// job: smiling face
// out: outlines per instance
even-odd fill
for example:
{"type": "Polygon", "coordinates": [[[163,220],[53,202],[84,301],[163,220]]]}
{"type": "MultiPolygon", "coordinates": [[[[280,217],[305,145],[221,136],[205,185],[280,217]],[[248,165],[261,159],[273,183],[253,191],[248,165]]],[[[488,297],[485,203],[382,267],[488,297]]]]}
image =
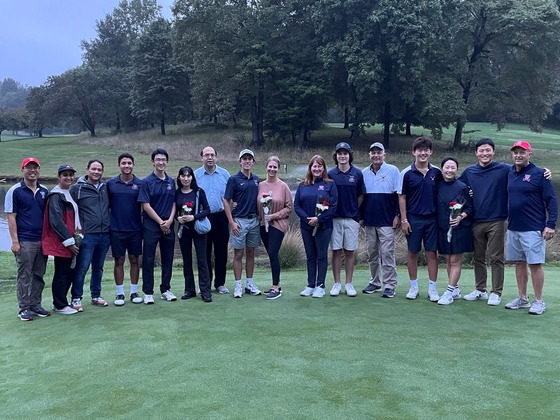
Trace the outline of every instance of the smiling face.
{"type": "Polygon", "coordinates": [[[33,162],[31,162],[21,169],[23,176],[26,181],[33,182],[37,181],[38,178],[40,174],[40,166],[33,162]]]}
{"type": "Polygon", "coordinates": [[[512,151],[512,159],[515,166],[519,169],[524,167],[528,165],[532,152],[524,149],[521,147],[515,147],[512,151]]]}
{"type": "Polygon", "coordinates": [[[484,144],[479,146],[476,150],[475,154],[477,158],[480,165],[484,167],[485,166],[489,165],[493,160],[494,155],[495,153],[494,149],[491,145],[487,144],[484,144]]]}
{"type": "Polygon", "coordinates": [[[315,160],[311,166],[311,172],[314,178],[322,178],[323,176],[324,171],[324,167],[320,162],[316,161],[315,160]]]}
{"type": "Polygon", "coordinates": [[[103,174],[103,166],[100,162],[96,161],[93,161],[86,170],[88,177],[88,182],[95,184],[99,182],[103,174]]]}
{"type": "Polygon", "coordinates": [[[191,186],[192,178],[192,174],[188,173],[181,173],[179,176],[182,186],[186,188],[190,188],[191,186]]]}
{"type": "Polygon", "coordinates": [[[242,171],[250,172],[254,163],[254,160],[252,156],[248,154],[244,154],[240,159],[240,166],[242,171]]]}
{"type": "Polygon", "coordinates": [[[457,172],[458,168],[456,163],[452,160],[448,160],[443,164],[442,169],[442,174],[444,181],[449,182],[455,179],[457,172]]]}
{"type": "Polygon", "coordinates": [[[75,173],[72,171],[62,171],[58,176],[58,184],[60,188],[66,190],[70,188],[70,187],[74,182],[75,173]]]}
{"type": "Polygon", "coordinates": [[[167,159],[165,155],[163,154],[156,154],[154,157],[153,162],[153,166],[156,171],[160,172],[164,172],[166,168],[167,164],[167,159]]]}
{"type": "Polygon", "coordinates": [[[412,153],[415,158],[415,163],[417,164],[421,164],[426,165],[429,163],[429,159],[433,152],[431,149],[427,148],[417,148],[417,149],[412,152],[412,153]]]}
{"type": "Polygon", "coordinates": [[[122,158],[120,162],[119,163],[119,168],[122,175],[127,176],[131,175],[133,171],[134,165],[132,159],[128,158],[122,158]]]}
{"type": "Polygon", "coordinates": [[[347,165],[349,162],[349,152],[345,149],[340,149],[336,151],[336,157],[338,165],[347,165]]]}
{"type": "Polygon", "coordinates": [[[380,149],[376,147],[373,147],[369,152],[369,157],[371,162],[373,166],[377,168],[381,166],[384,161],[385,157],[385,152],[380,149]]]}
{"type": "Polygon", "coordinates": [[[205,147],[202,151],[202,161],[204,166],[206,170],[208,170],[212,171],[215,167],[217,159],[217,156],[215,150],[211,147],[205,147]]]}
{"type": "Polygon", "coordinates": [[[276,177],[279,169],[279,167],[278,163],[274,160],[269,160],[266,166],[267,175],[272,178],[272,177],[276,177]]]}

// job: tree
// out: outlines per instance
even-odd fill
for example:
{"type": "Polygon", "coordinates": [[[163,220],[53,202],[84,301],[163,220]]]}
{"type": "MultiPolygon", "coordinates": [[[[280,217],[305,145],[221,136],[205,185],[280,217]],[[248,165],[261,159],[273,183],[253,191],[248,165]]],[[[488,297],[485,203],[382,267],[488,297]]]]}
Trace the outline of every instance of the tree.
{"type": "Polygon", "coordinates": [[[7,78],[0,82],[0,107],[4,108],[9,109],[21,108],[25,106],[25,102],[28,95],[29,89],[23,86],[12,78],[7,78]]]}
{"type": "Polygon", "coordinates": [[[31,88],[26,104],[26,108],[29,114],[29,127],[33,132],[37,133],[38,137],[43,137],[43,131],[46,127],[49,120],[48,109],[48,89],[46,85],[31,88]]]}
{"type": "Polygon", "coordinates": [[[162,18],[153,22],[139,40],[133,58],[134,68],[132,76],[132,87],[130,98],[133,115],[141,119],[151,121],[155,117],[159,122],[161,135],[166,135],[165,128],[166,121],[174,121],[186,115],[189,108],[189,85],[187,69],[176,61],[173,51],[172,37],[173,37],[171,24],[162,18]]]}

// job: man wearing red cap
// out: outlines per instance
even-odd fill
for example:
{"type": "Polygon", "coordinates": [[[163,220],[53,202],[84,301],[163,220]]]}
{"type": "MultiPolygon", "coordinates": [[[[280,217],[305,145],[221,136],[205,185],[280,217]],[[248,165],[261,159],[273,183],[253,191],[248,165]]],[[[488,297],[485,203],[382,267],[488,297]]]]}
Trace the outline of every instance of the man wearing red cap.
{"type": "Polygon", "coordinates": [[[544,278],[542,265],[545,261],[546,242],[554,236],[558,212],[557,200],[551,182],[544,177],[544,170],[531,163],[532,147],[528,142],[522,140],[514,143],[511,149],[512,153],[513,165],[508,175],[508,226],[506,244],[506,260],[516,262],[516,275],[518,290],[518,296],[504,306],[509,309],[529,308],[529,314],[540,315],[545,311],[546,307],[542,297],[544,278]],[[527,294],[528,272],[530,271],[535,296],[534,300],[530,305],[527,294]]]}
{"type": "Polygon", "coordinates": [[[51,314],[41,306],[42,294],[44,287],[43,277],[45,273],[47,257],[42,253],[41,242],[44,207],[48,189],[38,183],[40,172],[40,163],[38,159],[31,157],[23,159],[21,166],[23,178],[20,182],[9,189],[5,198],[5,209],[8,219],[8,226],[12,244],[11,249],[15,256],[18,270],[16,285],[16,291],[19,307],[19,318],[23,321],[33,320],[34,316],[46,317],[51,314]]]}

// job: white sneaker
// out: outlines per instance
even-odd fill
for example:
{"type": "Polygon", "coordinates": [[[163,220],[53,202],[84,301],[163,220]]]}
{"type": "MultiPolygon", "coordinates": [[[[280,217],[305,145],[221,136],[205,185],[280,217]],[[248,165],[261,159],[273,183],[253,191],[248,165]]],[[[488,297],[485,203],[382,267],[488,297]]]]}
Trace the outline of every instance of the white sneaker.
{"type": "Polygon", "coordinates": [[[347,296],[354,297],[358,294],[351,283],[346,283],[345,286],[345,288],[347,296]]]}
{"type": "Polygon", "coordinates": [[[430,301],[434,302],[438,302],[440,298],[440,297],[436,289],[435,288],[433,289],[429,289],[428,292],[428,297],[430,301]]]}
{"type": "Polygon", "coordinates": [[[243,290],[241,285],[237,286],[237,284],[234,289],[233,297],[236,298],[242,298],[243,294],[243,290]]]}
{"type": "Polygon", "coordinates": [[[532,303],[528,312],[533,315],[541,315],[545,312],[546,308],[544,301],[540,301],[534,300],[532,303]]]}
{"type": "Polygon", "coordinates": [[[222,285],[217,288],[218,293],[221,294],[228,294],[229,292],[229,291],[226,287],[222,285]]]}
{"type": "Polygon", "coordinates": [[[176,301],[177,299],[177,297],[169,290],[166,291],[161,294],[161,298],[162,300],[171,301],[176,301]]]}
{"type": "Polygon", "coordinates": [[[419,291],[418,287],[411,286],[406,296],[407,299],[412,300],[416,299],[419,293],[419,291]]]}
{"type": "Polygon", "coordinates": [[[314,289],[314,291],[312,295],[313,298],[321,298],[325,295],[325,291],[324,288],[320,287],[318,287],[314,289]]]}
{"type": "Polygon", "coordinates": [[[330,291],[330,296],[337,296],[340,294],[341,288],[341,283],[339,282],[335,282],[331,290],[330,291]]]}
{"type": "Polygon", "coordinates": [[[487,304],[491,306],[496,306],[500,305],[501,301],[501,297],[495,293],[491,293],[488,299],[487,304]]]}
{"type": "Polygon", "coordinates": [[[66,315],[75,314],[79,311],[69,306],[67,306],[61,309],[56,309],[56,312],[61,314],[66,315]]]}
{"type": "Polygon", "coordinates": [[[262,292],[258,289],[258,287],[253,284],[246,284],[245,291],[245,293],[250,294],[255,296],[257,295],[261,295],[262,292]]]}
{"type": "Polygon", "coordinates": [[[147,294],[145,294],[144,297],[144,304],[154,304],[154,300],[153,295],[147,294]]]}
{"type": "Polygon", "coordinates": [[[487,300],[489,297],[487,292],[483,292],[476,290],[474,290],[474,291],[463,297],[463,299],[468,301],[483,300],[487,300]]]}
{"type": "Polygon", "coordinates": [[[123,306],[125,303],[125,296],[123,295],[117,295],[115,300],[114,302],[115,306],[123,306]]]}
{"type": "Polygon", "coordinates": [[[454,300],[459,299],[461,299],[462,296],[460,291],[459,288],[455,288],[452,294],[454,300]]]}
{"type": "Polygon", "coordinates": [[[300,296],[303,296],[308,297],[313,295],[315,289],[310,287],[306,287],[301,293],[300,291],[300,296]]]}
{"type": "Polygon", "coordinates": [[[440,305],[448,305],[453,303],[454,302],[453,293],[447,290],[446,290],[442,296],[437,302],[440,305]]]}

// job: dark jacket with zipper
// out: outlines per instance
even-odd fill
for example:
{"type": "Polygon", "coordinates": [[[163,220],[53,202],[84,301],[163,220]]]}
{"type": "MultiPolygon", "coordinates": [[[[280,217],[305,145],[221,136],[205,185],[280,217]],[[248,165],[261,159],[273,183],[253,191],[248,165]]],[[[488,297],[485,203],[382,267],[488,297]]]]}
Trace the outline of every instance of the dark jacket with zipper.
{"type": "Polygon", "coordinates": [[[79,210],[79,217],[83,234],[94,233],[109,233],[110,227],[110,222],[109,201],[106,183],[101,179],[98,186],[88,183],[87,175],[80,178],[70,189],[70,193],[77,205],[79,210]]]}

